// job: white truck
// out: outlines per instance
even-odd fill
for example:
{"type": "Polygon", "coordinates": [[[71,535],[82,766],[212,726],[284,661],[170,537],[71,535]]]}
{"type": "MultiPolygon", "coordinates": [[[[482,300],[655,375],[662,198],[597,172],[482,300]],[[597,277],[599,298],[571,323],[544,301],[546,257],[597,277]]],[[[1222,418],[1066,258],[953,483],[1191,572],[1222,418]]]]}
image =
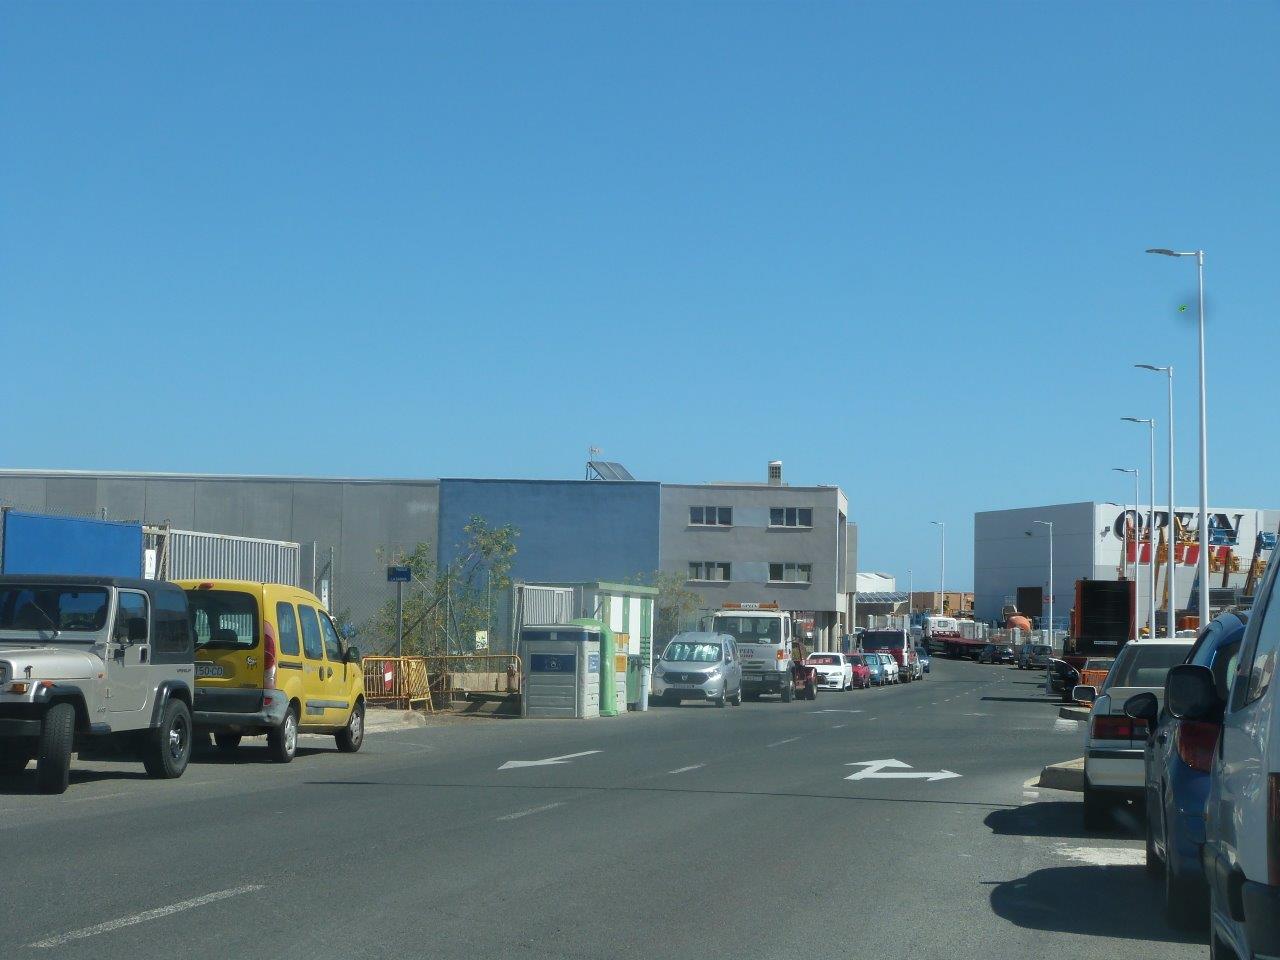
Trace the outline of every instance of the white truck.
{"type": "Polygon", "coordinates": [[[715,632],[732,636],[736,642],[742,669],[742,689],[745,699],[756,699],[762,694],[778,694],[783,702],[789,702],[795,698],[797,691],[793,667],[794,622],[790,613],[780,609],[777,603],[740,603],[726,602],[722,609],[713,615],[711,629],[715,632]]]}

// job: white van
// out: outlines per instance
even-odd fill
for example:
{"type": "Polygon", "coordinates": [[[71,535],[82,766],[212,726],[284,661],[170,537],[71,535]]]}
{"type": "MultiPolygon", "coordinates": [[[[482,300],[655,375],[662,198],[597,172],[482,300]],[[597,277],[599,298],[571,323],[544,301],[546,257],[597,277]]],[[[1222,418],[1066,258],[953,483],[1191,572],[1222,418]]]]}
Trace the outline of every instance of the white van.
{"type": "Polygon", "coordinates": [[[1167,693],[1171,713],[1184,719],[1214,722],[1221,716],[1222,730],[1213,765],[1206,809],[1206,843],[1201,855],[1210,891],[1212,956],[1234,956],[1242,960],[1280,956],[1280,678],[1280,595],[1277,591],[1277,563],[1273,562],[1260,590],[1240,648],[1238,664],[1227,702],[1223,704],[1207,668],[1188,665],[1171,674],[1167,693]]]}

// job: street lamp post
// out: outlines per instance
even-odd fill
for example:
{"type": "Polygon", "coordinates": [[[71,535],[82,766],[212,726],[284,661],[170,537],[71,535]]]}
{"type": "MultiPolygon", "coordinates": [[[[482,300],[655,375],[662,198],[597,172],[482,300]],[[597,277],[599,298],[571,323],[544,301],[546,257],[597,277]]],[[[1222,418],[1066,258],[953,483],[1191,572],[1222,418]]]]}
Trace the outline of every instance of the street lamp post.
{"type": "Polygon", "coordinates": [[[1177,527],[1174,488],[1174,402],[1173,381],[1174,369],[1172,365],[1162,366],[1143,364],[1135,364],[1137,368],[1166,373],[1168,390],[1168,502],[1166,572],[1166,585],[1169,597],[1167,608],[1167,637],[1173,639],[1175,635],[1175,614],[1177,603],[1175,562],[1174,553],[1174,538],[1177,533],[1177,527]]]}
{"type": "Polygon", "coordinates": [[[909,586],[908,593],[908,631],[910,629],[913,611],[913,569],[908,569],[908,582],[909,586]]]}
{"type": "Polygon", "coordinates": [[[1049,538],[1049,573],[1048,586],[1049,590],[1048,621],[1049,625],[1048,634],[1048,642],[1051,647],[1055,644],[1054,635],[1054,573],[1053,522],[1037,520],[1033,520],[1032,524],[1047,525],[1049,538]]]}
{"type": "Polygon", "coordinates": [[[1150,450],[1149,477],[1150,501],[1147,530],[1152,552],[1149,564],[1149,637],[1156,638],[1156,575],[1158,563],[1156,555],[1154,512],[1155,488],[1155,436],[1156,420],[1149,418],[1122,417],[1124,421],[1148,425],[1150,450]]]}
{"type": "MultiPolygon", "coordinates": [[[[1114,471],[1133,475],[1135,484],[1134,517],[1134,532],[1135,554],[1133,578],[1134,586],[1134,602],[1135,606],[1132,619],[1133,633],[1132,640],[1138,640],[1138,618],[1136,608],[1138,594],[1137,590],[1139,559],[1137,548],[1137,541],[1138,525],[1140,513],[1139,470],[1135,468],[1113,468],[1114,471]]],[[[1127,536],[1124,550],[1127,552],[1127,536]]]]}
{"type": "Polygon", "coordinates": [[[1146,251],[1150,253],[1174,257],[1195,257],[1197,264],[1198,294],[1198,357],[1199,379],[1199,550],[1197,579],[1199,584],[1198,595],[1199,624],[1202,628],[1207,625],[1209,612],[1209,572],[1208,559],[1209,545],[1207,477],[1207,424],[1205,370],[1205,320],[1203,268],[1204,250],[1180,252],[1164,248],[1153,248],[1146,251]]]}
{"type": "Polygon", "coordinates": [[[945,615],[945,560],[946,548],[945,525],[945,521],[931,521],[932,525],[939,526],[941,531],[940,562],[940,590],[938,615],[945,615]]]}

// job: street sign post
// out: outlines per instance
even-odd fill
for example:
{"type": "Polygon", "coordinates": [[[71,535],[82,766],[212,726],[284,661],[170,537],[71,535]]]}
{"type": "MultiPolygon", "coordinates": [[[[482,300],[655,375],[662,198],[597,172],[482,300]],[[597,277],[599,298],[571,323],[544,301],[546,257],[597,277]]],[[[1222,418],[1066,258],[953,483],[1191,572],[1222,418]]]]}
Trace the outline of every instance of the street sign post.
{"type": "Polygon", "coordinates": [[[397,589],[397,598],[396,631],[397,640],[396,649],[398,659],[402,657],[403,625],[403,584],[411,581],[412,573],[411,568],[407,565],[393,565],[387,567],[387,581],[396,583],[397,589]]]}

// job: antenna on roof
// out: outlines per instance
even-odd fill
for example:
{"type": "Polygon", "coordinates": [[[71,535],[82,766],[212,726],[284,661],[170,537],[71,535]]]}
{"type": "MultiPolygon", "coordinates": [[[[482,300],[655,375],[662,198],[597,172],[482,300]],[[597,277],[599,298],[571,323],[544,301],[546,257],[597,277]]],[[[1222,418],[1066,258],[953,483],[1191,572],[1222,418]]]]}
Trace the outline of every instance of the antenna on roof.
{"type": "Polygon", "coordinates": [[[592,463],[598,459],[602,453],[602,449],[594,445],[589,445],[588,450],[588,457],[584,479],[591,479],[592,467],[592,463]]]}

